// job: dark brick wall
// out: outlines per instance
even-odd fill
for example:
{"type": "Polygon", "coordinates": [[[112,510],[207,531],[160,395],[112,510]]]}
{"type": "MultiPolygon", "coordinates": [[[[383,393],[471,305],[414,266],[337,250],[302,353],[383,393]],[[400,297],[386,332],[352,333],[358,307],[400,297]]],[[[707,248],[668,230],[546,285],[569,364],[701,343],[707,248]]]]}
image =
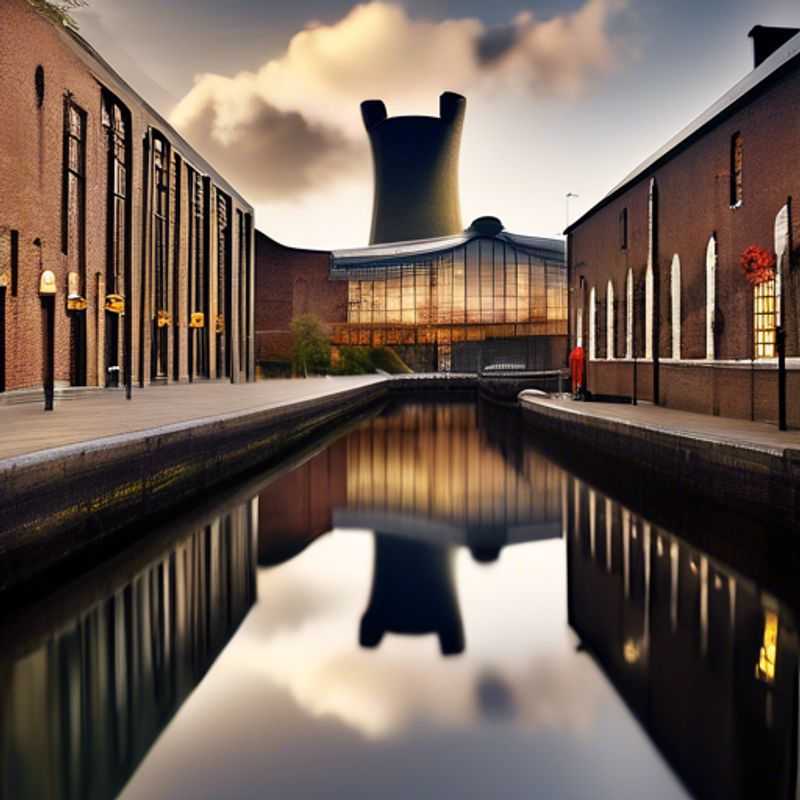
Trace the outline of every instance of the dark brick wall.
{"type": "MultiPolygon", "coordinates": [[[[800,217],[795,196],[800,192],[800,127],[800,66],[795,65],[697,140],[631,185],[624,193],[580,222],[570,234],[571,329],[574,336],[576,307],[584,303],[584,345],[588,348],[588,302],[590,286],[597,286],[597,323],[603,329],[598,344],[604,341],[606,285],[613,281],[616,301],[615,352],[618,357],[625,355],[625,280],[629,266],[642,289],[636,315],[644,315],[643,289],[648,247],[648,196],[651,178],[655,178],[658,189],[657,250],[654,266],[661,324],[658,351],[662,359],[672,357],[670,269],[674,253],[681,259],[682,359],[704,359],[706,322],[705,255],[710,235],[717,235],[717,309],[725,323],[717,344],[717,359],[750,359],[752,351],[753,292],[742,276],[738,258],[745,248],[754,244],[773,252],[775,217],[788,199],[792,199],[792,242],[800,242],[800,217]],[[737,209],[730,206],[730,161],[731,137],[740,131],[744,142],[743,203],[737,209]],[[620,249],[618,230],[619,213],[628,208],[629,241],[627,249],[620,249]],[[579,285],[580,276],[586,277],[583,289],[579,285]]],[[[680,408],[709,409],[724,415],[750,417],[752,404],[758,418],[775,418],[767,376],[755,379],[755,399],[728,396],[740,390],[744,380],[737,371],[716,372],[713,379],[704,373],[706,367],[682,368],[661,366],[662,403],[680,408]],[[716,385],[720,396],[716,401],[710,395],[716,385]]],[[[800,272],[795,255],[783,281],[788,355],[800,357],[800,272]]],[[[631,365],[599,362],[590,366],[590,388],[600,392],[618,391],[631,384],[631,365]]],[[[644,353],[642,318],[637,319],[638,352],[644,353]]],[[[642,381],[644,372],[639,364],[640,396],[644,396],[642,381]]],[[[598,346],[598,355],[605,356],[605,349],[598,346]]]]}
{"type": "Polygon", "coordinates": [[[287,248],[257,230],[256,235],[256,297],[255,306],[256,360],[261,362],[289,358],[291,353],[290,323],[295,316],[308,313],[316,315],[326,326],[346,322],[347,304],[347,282],[329,280],[330,252],[287,248]]]}

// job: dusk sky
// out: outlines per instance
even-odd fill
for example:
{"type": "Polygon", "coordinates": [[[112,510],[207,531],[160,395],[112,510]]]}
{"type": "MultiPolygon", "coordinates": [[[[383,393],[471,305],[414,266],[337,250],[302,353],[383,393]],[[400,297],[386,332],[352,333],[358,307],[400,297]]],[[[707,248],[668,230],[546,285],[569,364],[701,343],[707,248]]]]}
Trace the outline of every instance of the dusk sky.
{"type": "Polygon", "coordinates": [[[800,27],[800,9],[795,0],[670,0],[548,0],[530,4],[514,0],[351,4],[342,0],[303,0],[277,3],[248,0],[136,0],[90,0],[90,7],[76,13],[83,34],[152,103],[257,207],[257,227],[285,244],[320,248],[356,246],[367,243],[372,203],[371,161],[358,107],[361,99],[383,98],[390,114],[438,114],[438,95],[447,89],[465,94],[468,102],[461,158],[461,198],[464,224],[485,213],[499,216],[510,231],[551,236],[565,228],[565,193],[579,193],[570,210],[572,220],[598,200],[622,177],[752,69],[749,29],[757,23],[800,27]]]}

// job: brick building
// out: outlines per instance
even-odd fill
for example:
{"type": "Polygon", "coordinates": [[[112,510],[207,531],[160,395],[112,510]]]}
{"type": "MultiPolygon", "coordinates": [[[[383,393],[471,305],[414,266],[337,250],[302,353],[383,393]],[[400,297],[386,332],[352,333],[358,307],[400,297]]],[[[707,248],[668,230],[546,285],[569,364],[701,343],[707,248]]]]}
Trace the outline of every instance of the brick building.
{"type": "Polygon", "coordinates": [[[32,389],[42,384],[49,338],[53,338],[55,386],[113,386],[123,382],[127,363],[136,384],[204,379],[249,380],[254,374],[253,307],[253,208],[73,30],[50,21],[25,0],[4,0],[0,28],[0,90],[4,109],[0,142],[0,391],[32,389]],[[40,287],[55,292],[50,302],[40,298],[40,287]]]}
{"type": "Polygon", "coordinates": [[[293,317],[313,312],[328,328],[346,322],[347,306],[347,284],[328,280],[331,252],[287,247],[256,230],[255,241],[256,262],[255,311],[255,344],[256,358],[259,363],[290,360],[292,344],[290,326],[293,317]]]}
{"type": "Polygon", "coordinates": [[[782,325],[786,338],[789,424],[800,425],[800,277],[796,250],[798,219],[792,197],[800,188],[800,116],[800,38],[795,30],[756,27],[751,33],[756,55],[755,70],[632,173],[567,230],[570,291],[570,330],[572,341],[583,344],[588,355],[588,386],[594,393],[631,395],[636,373],[638,397],[671,407],[732,417],[775,421],[778,413],[776,327],[782,325]],[[747,280],[741,264],[744,252],[753,246],[775,266],[756,287],[747,280]]]}

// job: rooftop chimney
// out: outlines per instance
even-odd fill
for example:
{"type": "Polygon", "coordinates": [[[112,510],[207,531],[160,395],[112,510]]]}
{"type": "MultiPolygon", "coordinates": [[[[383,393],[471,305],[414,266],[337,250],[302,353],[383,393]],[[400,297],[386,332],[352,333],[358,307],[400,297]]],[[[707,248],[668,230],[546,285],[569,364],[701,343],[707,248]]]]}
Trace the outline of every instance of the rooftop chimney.
{"type": "Polygon", "coordinates": [[[777,50],[797,34],[800,33],[800,29],[793,28],[764,26],[757,25],[747,34],[753,40],[754,54],[754,68],[758,66],[777,50]]]}

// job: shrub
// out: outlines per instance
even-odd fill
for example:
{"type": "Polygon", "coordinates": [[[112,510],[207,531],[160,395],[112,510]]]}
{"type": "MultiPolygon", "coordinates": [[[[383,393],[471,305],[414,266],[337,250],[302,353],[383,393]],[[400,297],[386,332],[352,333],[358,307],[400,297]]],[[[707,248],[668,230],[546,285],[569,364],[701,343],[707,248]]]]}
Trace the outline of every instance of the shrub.
{"type": "Polygon", "coordinates": [[[331,358],[331,350],[328,336],[320,320],[314,314],[307,314],[293,318],[291,328],[293,342],[292,349],[292,366],[295,373],[307,376],[311,374],[324,374],[330,370],[331,358]]]}
{"type": "Polygon", "coordinates": [[[338,352],[338,359],[334,365],[332,371],[335,374],[346,375],[356,375],[373,373],[375,370],[370,358],[370,352],[366,347],[341,346],[338,352]]]}

